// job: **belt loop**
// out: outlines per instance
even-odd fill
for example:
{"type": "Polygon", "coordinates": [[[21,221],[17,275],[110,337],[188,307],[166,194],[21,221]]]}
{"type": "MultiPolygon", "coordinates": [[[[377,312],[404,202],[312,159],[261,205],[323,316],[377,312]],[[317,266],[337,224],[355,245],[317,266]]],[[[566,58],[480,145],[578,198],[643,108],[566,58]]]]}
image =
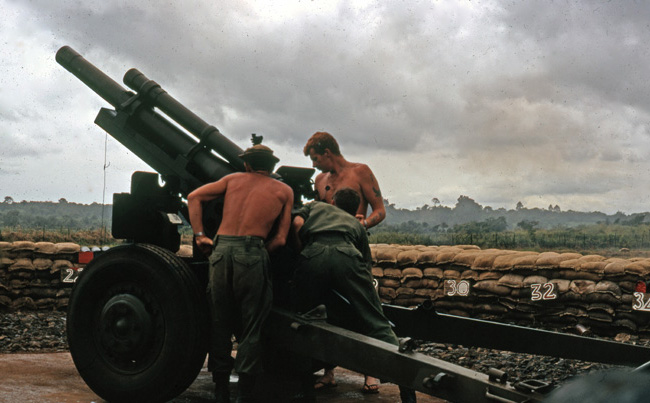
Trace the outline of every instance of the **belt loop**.
{"type": "Polygon", "coordinates": [[[246,236],[245,241],[245,247],[247,252],[249,251],[252,240],[251,236],[246,236]]]}

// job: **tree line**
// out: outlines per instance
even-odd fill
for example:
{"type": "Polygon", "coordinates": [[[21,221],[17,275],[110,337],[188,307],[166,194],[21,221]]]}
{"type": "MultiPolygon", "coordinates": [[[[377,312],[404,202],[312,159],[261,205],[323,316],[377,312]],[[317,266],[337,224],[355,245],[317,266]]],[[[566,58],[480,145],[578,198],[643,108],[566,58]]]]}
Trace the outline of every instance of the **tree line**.
{"type": "Polygon", "coordinates": [[[0,205],[0,227],[11,229],[15,228],[30,229],[55,229],[84,230],[110,227],[112,205],[103,205],[98,203],[86,204],[71,203],[63,198],[56,202],[22,201],[17,203],[8,195],[0,205]]]}
{"type": "MultiPolygon", "coordinates": [[[[559,206],[551,206],[547,209],[526,209],[520,201],[513,210],[493,209],[488,206],[482,206],[467,196],[460,196],[454,207],[446,207],[434,202],[433,206],[426,205],[412,210],[397,208],[386,199],[387,219],[370,231],[370,241],[376,243],[421,244],[436,245],[474,244],[483,248],[534,249],[562,249],[629,248],[650,249],[650,223],[645,219],[650,217],[650,213],[639,213],[627,215],[621,212],[610,215],[598,212],[562,211],[559,206]]],[[[70,203],[63,198],[56,202],[14,201],[11,197],[6,197],[0,204],[0,227],[7,238],[7,233],[28,234],[30,238],[43,239],[47,237],[72,238],[85,231],[100,231],[102,241],[110,236],[112,205],[70,203]]],[[[190,229],[183,228],[181,232],[185,233],[190,229]]]]}
{"type": "Polygon", "coordinates": [[[504,208],[495,209],[489,206],[483,206],[468,196],[461,195],[453,207],[441,206],[434,197],[434,205],[430,206],[426,204],[413,210],[398,208],[387,200],[383,200],[387,213],[386,220],[379,225],[393,228],[401,226],[410,230],[430,232],[456,232],[460,229],[471,232],[500,231],[531,227],[538,229],[573,228],[586,225],[603,224],[638,225],[643,223],[650,222],[650,213],[636,213],[628,215],[620,211],[614,214],[607,214],[596,211],[592,212],[564,211],[557,205],[549,205],[548,209],[532,208],[526,208],[522,202],[518,202],[515,208],[508,210],[504,208]]]}

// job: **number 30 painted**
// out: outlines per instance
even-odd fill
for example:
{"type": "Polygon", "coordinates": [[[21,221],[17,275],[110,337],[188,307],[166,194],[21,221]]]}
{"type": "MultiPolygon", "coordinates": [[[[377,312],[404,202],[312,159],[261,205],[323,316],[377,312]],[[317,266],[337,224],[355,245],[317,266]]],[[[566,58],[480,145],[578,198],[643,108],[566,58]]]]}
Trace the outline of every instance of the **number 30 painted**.
{"type": "Polygon", "coordinates": [[[460,282],[456,282],[456,280],[446,280],[446,288],[445,286],[447,296],[456,296],[454,295],[463,296],[469,296],[470,286],[469,282],[465,280],[461,280],[460,282]]]}

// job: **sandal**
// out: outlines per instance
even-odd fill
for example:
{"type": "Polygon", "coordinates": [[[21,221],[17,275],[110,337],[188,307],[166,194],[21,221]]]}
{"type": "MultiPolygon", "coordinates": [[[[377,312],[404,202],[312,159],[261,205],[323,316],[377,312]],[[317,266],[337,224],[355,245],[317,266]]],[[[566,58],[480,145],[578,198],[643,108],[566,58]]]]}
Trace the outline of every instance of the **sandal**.
{"type": "Polygon", "coordinates": [[[379,385],[377,384],[370,384],[364,383],[362,390],[362,393],[367,394],[378,394],[379,392],[379,385]]]}

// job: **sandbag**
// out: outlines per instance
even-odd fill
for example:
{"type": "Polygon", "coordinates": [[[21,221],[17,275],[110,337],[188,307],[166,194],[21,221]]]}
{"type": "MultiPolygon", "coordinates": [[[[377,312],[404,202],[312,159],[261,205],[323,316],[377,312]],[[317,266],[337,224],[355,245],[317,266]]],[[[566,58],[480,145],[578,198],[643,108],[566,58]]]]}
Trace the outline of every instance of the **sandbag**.
{"type": "Polygon", "coordinates": [[[35,270],[44,271],[48,270],[52,267],[53,263],[54,262],[50,259],[42,258],[37,258],[33,260],[33,266],[35,270]]]}
{"type": "Polygon", "coordinates": [[[415,249],[409,250],[404,250],[398,253],[396,257],[397,265],[402,266],[412,265],[416,263],[419,256],[421,252],[415,249]]]}
{"type": "Polygon", "coordinates": [[[8,272],[17,271],[15,270],[28,271],[34,271],[35,269],[32,260],[27,258],[19,258],[15,260],[15,261],[12,265],[7,268],[8,272]]]}
{"type": "Polygon", "coordinates": [[[56,243],[55,246],[55,253],[58,254],[72,254],[80,252],[80,246],[77,244],[69,242],[65,242],[61,243],[56,243]]]}
{"type": "Polygon", "coordinates": [[[425,278],[434,279],[442,279],[444,275],[443,270],[439,268],[433,267],[428,267],[423,270],[423,275],[425,278]]]}
{"type": "Polygon", "coordinates": [[[570,286],[570,290],[576,293],[581,295],[591,293],[595,291],[595,287],[596,283],[594,281],[586,280],[572,280],[570,286]]]}
{"type": "Polygon", "coordinates": [[[377,263],[380,264],[388,263],[392,264],[396,264],[397,260],[397,255],[402,251],[396,248],[387,246],[385,247],[380,247],[376,248],[375,257],[377,263]]]}
{"type": "Polygon", "coordinates": [[[454,264],[461,266],[471,267],[475,259],[482,251],[478,250],[464,250],[454,256],[453,261],[454,264]]]}
{"type": "Polygon", "coordinates": [[[407,267],[409,268],[402,269],[402,278],[401,278],[403,282],[414,279],[418,279],[418,280],[423,278],[423,273],[421,269],[414,267],[407,267]]]}
{"type": "Polygon", "coordinates": [[[525,285],[523,283],[524,277],[520,275],[516,274],[505,274],[497,280],[498,284],[504,286],[511,288],[521,288],[525,285]]]}
{"type": "Polygon", "coordinates": [[[380,297],[386,298],[391,301],[395,299],[397,295],[396,296],[396,291],[394,288],[384,287],[379,287],[379,293],[380,297]]]}
{"type": "Polygon", "coordinates": [[[405,287],[400,287],[396,289],[396,298],[408,297],[412,297],[415,293],[415,291],[413,288],[405,287]]]}
{"type": "Polygon", "coordinates": [[[402,274],[401,270],[393,268],[387,268],[383,270],[383,274],[385,278],[389,278],[401,280],[402,274]]]}
{"type": "Polygon", "coordinates": [[[31,241],[15,241],[14,243],[13,241],[13,246],[12,250],[15,251],[34,251],[35,249],[35,243],[31,241]]]}
{"type": "Polygon", "coordinates": [[[482,291],[501,296],[506,296],[510,294],[511,290],[510,288],[500,285],[499,285],[497,280],[483,280],[485,281],[480,281],[476,283],[471,287],[475,290],[482,291]]]}
{"type": "Polygon", "coordinates": [[[51,255],[55,253],[56,253],[56,248],[54,243],[50,242],[36,242],[34,246],[35,246],[34,251],[35,253],[43,255],[51,255]]]}
{"type": "Polygon", "coordinates": [[[479,276],[480,278],[479,272],[472,270],[464,270],[460,275],[460,279],[463,280],[475,280],[475,281],[479,280],[479,276]]]}
{"type": "Polygon", "coordinates": [[[401,285],[401,281],[399,279],[382,277],[384,278],[379,278],[377,279],[381,287],[388,287],[396,289],[397,288],[401,285]]]}
{"type": "Polygon", "coordinates": [[[446,269],[443,273],[443,278],[446,279],[460,279],[460,273],[458,270],[446,269]]]}
{"type": "Polygon", "coordinates": [[[504,273],[493,271],[482,271],[484,272],[480,272],[478,280],[480,281],[487,280],[498,280],[503,274],[504,273]]]}

